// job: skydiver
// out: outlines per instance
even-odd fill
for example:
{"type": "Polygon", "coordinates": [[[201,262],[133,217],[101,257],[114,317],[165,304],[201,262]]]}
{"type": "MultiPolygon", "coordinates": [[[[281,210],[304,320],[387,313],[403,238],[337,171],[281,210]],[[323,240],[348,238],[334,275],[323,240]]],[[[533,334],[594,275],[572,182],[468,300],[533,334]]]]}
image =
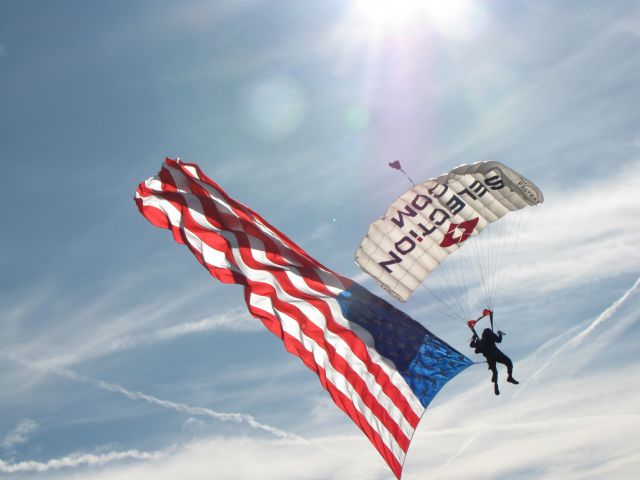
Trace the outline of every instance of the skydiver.
{"type": "Polygon", "coordinates": [[[485,308],[482,316],[474,321],[470,321],[469,325],[473,333],[473,336],[470,343],[470,347],[475,349],[475,353],[481,353],[486,359],[488,365],[488,369],[492,371],[492,383],[494,383],[494,391],[496,395],[500,395],[497,379],[497,368],[496,363],[503,363],[507,368],[507,382],[514,384],[520,383],[512,377],[513,363],[510,358],[497,348],[496,343],[500,343],[505,333],[498,329],[497,335],[493,332],[492,328],[485,328],[480,338],[473,327],[477,321],[488,315],[490,316],[491,324],[493,327],[493,312],[485,308]]]}

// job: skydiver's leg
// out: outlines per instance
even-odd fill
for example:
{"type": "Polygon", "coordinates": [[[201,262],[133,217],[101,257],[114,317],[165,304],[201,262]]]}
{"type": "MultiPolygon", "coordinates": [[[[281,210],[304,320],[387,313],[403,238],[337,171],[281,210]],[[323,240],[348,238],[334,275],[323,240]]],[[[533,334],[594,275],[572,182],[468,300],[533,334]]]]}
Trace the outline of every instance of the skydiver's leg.
{"type": "Polygon", "coordinates": [[[501,394],[500,393],[497,381],[497,370],[496,361],[493,359],[488,359],[487,361],[488,367],[492,372],[492,376],[491,380],[494,385],[494,393],[497,395],[501,394]]]}
{"type": "Polygon", "coordinates": [[[492,373],[491,383],[496,383],[497,381],[497,370],[496,361],[492,359],[488,359],[490,360],[487,360],[488,368],[492,373]]]}
{"type": "Polygon", "coordinates": [[[500,352],[500,354],[497,358],[496,361],[503,364],[507,367],[507,382],[515,384],[519,384],[519,382],[513,378],[512,374],[513,370],[513,363],[509,357],[504,354],[505,353],[500,352]]]}

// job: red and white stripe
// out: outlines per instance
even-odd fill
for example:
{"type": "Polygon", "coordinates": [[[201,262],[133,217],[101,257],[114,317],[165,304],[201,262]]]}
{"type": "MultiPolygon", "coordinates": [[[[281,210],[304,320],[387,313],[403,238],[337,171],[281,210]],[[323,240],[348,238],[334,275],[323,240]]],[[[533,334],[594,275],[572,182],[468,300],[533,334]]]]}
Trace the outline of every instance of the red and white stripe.
{"type": "Polygon", "coordinates": [[[349,286],[350,280],[335,273],[323,266],[252,210],[228,196],[218,185],[204,175],[197,165],[167,159],[159,175],[140,184],[136,192],[135,200],[142,214],[154,225],[172,230],[175,240],[185,244],[212,275],[223,282],[245,285],[245,298],[250,312],[283,341],[286,349],[300,358],[306,366],[315,372],[334,401],[363,431],[381,454],[396,476],[400,478],[406,451],[424,408],[399,373],[375,349],[369,332],[345,319],[335,297],[349,286]]]}

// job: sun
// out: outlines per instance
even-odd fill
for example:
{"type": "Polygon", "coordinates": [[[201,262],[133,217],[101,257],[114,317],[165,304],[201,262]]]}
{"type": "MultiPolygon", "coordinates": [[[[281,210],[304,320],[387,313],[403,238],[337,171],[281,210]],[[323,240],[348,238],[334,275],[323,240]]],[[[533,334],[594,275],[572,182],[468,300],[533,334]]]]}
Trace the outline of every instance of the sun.
{"type": "Polygon", "coordinates": [[[387,0],[353,0],[351,15],[353,21],[360,24],[372,37],[393,36],[407,34],[417,31],[426,30],[433,31],[440,34],[461,39],[468,39],[476,35],[486,21],[479,1],[469,0],[395,0],[391,2],[387,0]]]}
{"type": "Polygon", "coordinates": [[[353,15],[361,20],[365,27],[369,29],[374,33],[379,34],[399,32],[417,23],[420,23],[418,16],[423,16],[425,12],[424,5],[424,1],[414,0],[397,0],[393,2],[382,0],[354,0],[354,6],[353,15]]]}

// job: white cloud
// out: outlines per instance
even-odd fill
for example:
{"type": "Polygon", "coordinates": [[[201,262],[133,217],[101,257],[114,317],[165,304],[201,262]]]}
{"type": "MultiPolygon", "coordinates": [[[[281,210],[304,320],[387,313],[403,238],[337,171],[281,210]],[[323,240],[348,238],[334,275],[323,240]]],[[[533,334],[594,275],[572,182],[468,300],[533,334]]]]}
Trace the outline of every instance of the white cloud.
{"type": "Polygon", "coordinates": [[[318,224],[309,236],[307,241],[310,243],[315,243],[313,242],[321,243],[327,240],[331,234],[333,230],[334,222],[325,221],[318,224]]]}
{"type": "Polygon", "coordinates": [[[127,450],[129,451],[113,452],[101,454],[76,453],[57,459],[52,459],[46,462],[30,461],[25,461],[14,463],[9,463],[0,459],[0,472],[7,473],[26,473],[35,472],[39,473],[66,468],[71,468],[83,466],[98,466],[113,462],[133,459],[138,460],[157,460],[163,456],[166,452],[143,452],[136,450],[127,450]]]}
{"type": "Polygon", "coordinates": [[[504,284],[520,291],[534,287],[539,291],[579,286],[612,276],[640,272],[640,252],[637,247],[640,242],[640,232],[637,221],[640,216],[640,202],[635,201],[637,187],[640,183],[640,162],[635,162],[625,168],[614,170],[611,176],[595,179],[586,184],[567,183],[566,189],[552,192],[546,196],[545,203],[536,213],[526,231],[521,234],[513,262],[520,268],[509,268],[504,284]]]}
{"type": "MultiPolygon", "coordinates": [[[[475,366],[452,381],[458,385],[471,385],[453,396],[447,394],[448,387],[433,401],[416,433],[405,466],[404,479],[478,479],[513,478],[526,479],[549,478],[565,480],[611,478],[633,478],[640,467],[638,431],[640,422],[637,399],[640,394],[640,366],[632,354],[617,362],[605,362],[606,355],[636,351],[636,337],[630,334],[638,325],[639,290],[636,283],[593,320],[587,321],[580,327],[553,339],[516,365],[522,385],[505,385],[500,398],[493,395],[487,370],[475,366]],[[543,375],[535,375],[544,359],[554,357],[543,375]]],[[[303,441],[213,437],[189,443],[144,464],[120,465],[96,472],[83,472],[82,478],[91,480],[146,479],[172,479],[197,480],[209,478],[214,471],[218,478],[262,479],[388,479],[392,476],[375,450],[361,433],[342,434],[338,430],[330,435],[303,441]]],[[[343,432],[354,432],[353,426],[345,422],[343,432]]],[[[326,407],[319,404],[318,413],[326,407]]]]}
{"type": "Polygon", "coordinates": [[[637,292],[640,282],[640,278],[638,278],[631,288],[628,290],[617,300],[593,321],[587,327],[571,338],[554,352],[542,366],[531,375],[531,379],[537,377],[549,366],[558,355],[562,354],[565,349],[574,349],[580,345],[595,329],[602,328],[602,324],[611,318],[617,312],[618,308],[624,304],[630,296],[637,292]]]}
{"type": "Polygon", "coordinates": [[[201,333],[222,330],[240,332],[263,332],[264,328],[258,319],[254,319],[244,308],[233,308],[224,313],[192,322],[187,322],[180,324],[140,333],[104,338],[97,337],[93,339],[90,345],[77,345],[72,351],[47,359],[46,363],[53,367],[62,367],[144,346],[170,341],[185,336],[201,333]]]}
{"type": "MultiPolygon", "coordinates": [[[[637,377],[637,368],[607,374],[607,384],[602,384],[599,376],[562,378],[571,358],[575,366],[581,364],[571,355],[590,334],[596,330],[612,331],[619,310],[632,296],[633,288],[570,341],[566,338],[544,354],[539,351],[517,364],[518,372],[526,379],[518,389],[505,388],[497,409],[484,371],[468,374],[477,377],[479,385],[464,392],[442,407],[436,398],[409,454],[405,478],[422,478],[427,471],[434,478],[465,478],[487,454],[509,459],[479,470],[476,478],[495,478],[519,472],[524,476],[538,474],[570,479],[592,471],[596,475],[615,475],[632,467],[634,460],[614,460],[616,452],[628,452],[629,446],[617,440],[639,427],[637,414],[629,406],[628,397],[638,393],[638,384],[626,380],[628,376],[637,377]],[[593,447],[598,434],[607,446],[596,456],[604,466],[582,465],[578,457],[593,447]],[[592,406],[608,404],[621,414],[611,414],[609,410],[594,413],[592,406]],[[570,467],[556,459],[558,450],[571,461],[570,467]],[[430,451],[425,459],[413,452],[430,451]],[[461,411],[469,411],[469,419],[459,417],[461,411]],[[545,435],[550,435],[558,441],[544,442],[545,435]]],[[[573,193],[549,192],[545,206],[538,211],[530,228],[536,232],[521,240],[522,259],[515,258],[515,263],[531,258],[540,259],[522,271],[515,270],[506,285],[513,291],[525,289],[528,282],[537,284],[536,289],[579,286],[595,278],[638,271],[638,254],[629,250],[624,263],[619,262],[620,254],[640,239],[638,229],[630,228],[629,221],[640,216],[637,202],[630,202],[634,185],[640,183],[640,165],[634,164],[618,174],[578,188],[573,193]],[[601,196],[601,182],[607,185],[608,195],[601,196]],[[593,222],[594,215],[607,221],[593,222]],[[585,227],[590,234],[585,242],[585,227]],[[602,255],[608,249],[612,256],[602,255]]],[[[260,440],[237,440],[240,449],[234,457],[198,458],[198,452],[204,443],[187,445],[178,455],[163,460],[170,472],[188,457],[200,462],[189,478],[197,478],[213,464],[242,463],[241,458],[252,458],[251,463],[236,472],[238,478],[251,478],[259,448],[276,449],[279,455],[295,455],[311,463],[325,464],[326,478],[340,478],[344,471],[345,460],[335,456],[328,463],[325,454],[317,458],[311,453],[300,454],[301,450],[313,450],[313,440],[296,443],[271,443],[260,440]]],[[[238,323],[240,317],[253,322],[242,308],[224,315],[114,339],[104,344],[100,352],[109,353],[217,328],[263,329],[258,323],[238,323]]],[[[242,422],[281,437],[292,438],[292,434],[258,422],[247,414],[224,413],[165,400],[79,375],[59,368],[55,373],[137,400],[190,415],[242,422]]],[[[373,449],[364,438],[363,442],[353,439],[353,449],[371,450],[369,464],[353,466],[352,478],[386,477],[373,449]]],[[[279,477],[281,467],[265,463],[266,478],[298,478],[305,465],[296,463],[288,466],[292,473],[279,477]]],[[[158,464],[124,467],[110,478],[126,478],[131,468],[141,475],[157,475],[158,464]]],[[[597,354],[597,347],[591,345],[579,353],[583,360],[597,354]]],[[[319,417],[328,405],[318,403],[311,413],[319,417]]],[[[191,418],[184,423],[184,429],[197,428],[198,420],[191,418]]],[[[215,438],[211,445],[219,447],[215,438]]]]}
{"type": "MultiPolygon", "coordinates": [[[[640,203],[633,202],[635,185],[640,183],[640,162],[634,162],[621,169],[612,170],[610,176],[579,184],[568,183],[565,189],[546,191],[546,203],[531,214],[527,212],[520,221],[524,223],[518,234],[517,244],[505,245],[512,250],[501,265],[505,272],[494,271],[494,276],[499,279],[500,296],[505,296],[577,287],[601,278],[640,271],[640,254],[636,247],[640,242],[640,230],[632,227],[633,219],[640,218],[640,203]]],[[[78,346],[76,350],[52,360],[52,365],[67,365],[91,358],[141,346],[169,340],[194,333],[223,329],[258,332],[263,330],[262,325],[250,317],[243,308],[236,308],[218,316],[135,335],[127,335],[103,341],[103,345],[97,346],[98,338],[92,343],[78,346]]],[[[428,279],[433,291],[447,282],[442,281],[439,270],[446,270],[449,265],[445,264],[428,279]]],[[[482,304],[480,291],[470,288],[467,296],[472,304],[482,304]]],[[[321,224],[313,234],[312,239],[326,235],[329,224],[321,224]]],[[[352,278],[361,283],[372,283],[367,274],[361,272],[352,278]]],[[[457,253],[457,257],[470,253],[464,262],[474,262],[472,247],[457,253]]],[[[457,259],[453,257],[446,261],[453,263],[457,259]]],[[[467,280],[467,287],[475,285],[467,280]]],[[[508,216],[503,222],[512,222],[508,216]]],[[[444,311],[450,310],[450,304],[444,311]]]]}
{"type": "Polygon", "coordinates": [[[28,439],[28,435],[38,429],[38,423],[31,419],[24,419],[19,422],[15,428],[6,434],[0,445],[4,449],[10,449],[16,445],[26,443],[28,439]]]}
{"type": "Polygon", "coordinates": [[[261,325],[242,308],[231,308],[217,315],[175,325],[176,318],[183,318],[189,306],[201,304],[212,292],[211,282],[183,282],[172,295],[167,294],[166,286],[159,286],[156,294],[147,295],[148,290],[131,306],[126,304],[127,298],[158,274],[152,271],[142,275],[138,271],[124,273],[113,282],[113,288],[91,300],[68,298],[52,286],[39,287],[36,291],[9,306],[7,321],[0,329],[3,343],[3,351],[29,358],[37,358],[53,367],[64,367],[141,346],[165,342],[186,335],[219,329],[230,331],[263,331],[261,325]],[[52,315],[37,331],[26,334],[28,324],[39,320],[44,311],[64,311],[63,315],[52,315]]]}
{"type": "Polygon", "coordinates": [[[158,480],[178,478],[188,480],[217,478],[243,480],[267,479],[290,480],[306,479],[341,480],[347,478],[355,480],[365,480],[389,478],[382,460],[377,460],[375,450],[365,448],[366,441],[354,436],[320,438],[312,445],[303,445],[286,441],[270,441],[247,438],[236,438],[216,437],[189,443],[171,455],[164,456],[157,461],[127,466],[115,467],[99,472],[83,472],[82,478],[87,480],[150,479],[158,480]]]}
{"type": "Polygon", "coordinates": [[[168,294],[166,285],[157,285],[157,293],[149,294],[149,289],[140,288],[158,275],[154,270],[143,272],[133,269],[114,278],[106,291],[93,297],[75,296],[72,291],[62,289],[60,284],[42,282],[34,287],[33,291],[25,290],[24,297],[9,307],[9,323],[0,340],[3,352],[12,353],[29,358],[42,358],[45,354],[53,365],[67,365],[81,358],[99,356],[104,348],[115,339],[137,335],[141,332],[157,329],[158,325],[174,320],[176,311],[183,311],[186,306],[211,293],[211,285],[194,282],[177,286],[173,295],[168,294]],[[127,303],[132,291],[142,292],[132,306],[127,303]],[[29,326],[38,323],[38,328],[33,330],[29,326]]]}
{"type": "Polygon", "coordinates": [[[204,421],[197,419],[193,417],[189,417],[183,424],[182,426],[183,430],[190,431],[199,431],[203,430],[206,426],[206,424],[204,421]]]}
{"type": "Polygon", "coordinates": [[[438,313],[445,315],[455,311],[454,318],[471,318],[486,304],[504,303],[505,298],[518,298],[545,295],[565,289],[579,288],[612,277],[640,273],[640,230],[637,226],[637,220],[640,216],[640,202],[634,200],[640,180],[640,161],[610,172],[609,176],[578,183],[568,179],[565,188],[545,192],[545,203],[538,207],[511,214],[497,222],[450,257],[431,274],[422,285],[433,299],[431,308],[445,307],[438,313]],[[485,296],[489,296],[492,302],[485,302],[485,296]],[[500,234],[507,233],[502,241],[500,234]]]}
{"type": "Polygon", "coordinates": [[[506,384],[500,397],[493,396],[488,372],[482,368],[466,372],[465,376],[478,378],[479,384],[450,400],[430,407],[415,438],[408,459],[406,479],[423,478],[427,471],[430,478],[463,479],[471,474],[478,479],[507,478],[632,478],[640,465],[640,460],[635,453],[640,446],[636,432],[640,426],[640,413],[637,407],[637,399],[640,394],[640,368],[633,354],[636,341],[631,333],[638,323],[637,310],[640,299],[636,283],[597,318],[552,340],[515,366],[522,385],[514,386],[506,384]]]}
{"type": "Polygon", "coordinates": [[[137,391],[132,391],[116,384],[94,379],[63,368],[53,368],[40,363],[21,358],[14,355],[12,359],[19,363],[39,370],[49,372],[68,379],[95,386],[101,389],[124,396],[132,400],[141,400],[153,405],[194,416],[202,416],[212,418],[217,420],[244,423],[255,429],[265,431],[277,437],[299,441],[306,441],[297,435],[257,421],[252,415],[241,413],[218,412],[208,408],[190,406],[185,404],[162,399],[137,391]]]}

